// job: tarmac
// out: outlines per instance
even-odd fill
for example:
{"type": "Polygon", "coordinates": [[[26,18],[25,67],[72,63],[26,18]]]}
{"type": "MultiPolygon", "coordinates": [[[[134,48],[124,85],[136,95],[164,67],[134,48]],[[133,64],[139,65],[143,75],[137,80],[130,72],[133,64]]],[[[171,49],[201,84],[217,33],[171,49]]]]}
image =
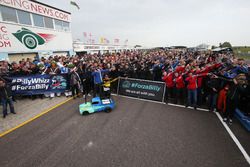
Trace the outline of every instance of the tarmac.
{"type": "MultiPolygon", "coordinates": [[[[137,166],[149,167],[248,167],[249,165],[244,157],[219,120],[215,113],[177,107],[121,97],[112,97],[115,99],[117,106],[111,113],[96,113],[85,116],[81,116],[78,111],[78,105],[85,101],[80,98],[68,102],[56,108],[37,119],[0,138],[0,167],[53,167],[57,166],[64,167],[124,167],[139,167],[137,166]]],[[[250,134],[241,126],[236,119],[230,128],[244,147],[248,154],[250,153],[250,134]]],[[[28,105],[27,108],[30,108],[34,110],[34,105],[28,105]]],[[[18,114],[10,117],[16,117],[21,114],[17,110],[18,114]]]]}
{"type": "Polygon", "coordinates": [[[2,107],[0,104],[0,134],[10,129],[15,127],[24,122],[34,117],[44,111],[54,106],[59,103],[65,101],[67,98],[64,96],[60,96],[62,97],[56,97],[51,99],[49,98],[42,98],[44,99],[39,98],[32,100],[30,98],[18,99],[14,103],[14,107],[17,114],[15,115],[10,113],[8,107],[8,113],[9,113],[7,117],[3,119],[2,114],[2,107]]]}

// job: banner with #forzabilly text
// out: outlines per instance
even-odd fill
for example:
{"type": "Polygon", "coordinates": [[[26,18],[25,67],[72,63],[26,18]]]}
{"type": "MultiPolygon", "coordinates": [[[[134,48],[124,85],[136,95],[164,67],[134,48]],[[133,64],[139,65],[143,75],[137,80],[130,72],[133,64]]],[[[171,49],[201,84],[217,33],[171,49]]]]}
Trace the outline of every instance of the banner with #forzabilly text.
{"type": "Polygon", "coordinates": [[[56,93],[61,93],[68,89],[68,82],[67,75],[31,75],[27,76],[23,76],[15,77],[11,77],[12,80],[11,89],[14,95],[34,95],[38,94],[51,93],[51,92],[56,93]]]}
{"type": "Polygon", "coordinates": [[[144,80],[128,78],[124,78],[120,77],[119,79],[118,94],[120,95],[127,96],[135,98],[150,100],[154,101],[163,102],[164,100],[165,88],[165,84],[164,82],[160,82],[144,80]]]}

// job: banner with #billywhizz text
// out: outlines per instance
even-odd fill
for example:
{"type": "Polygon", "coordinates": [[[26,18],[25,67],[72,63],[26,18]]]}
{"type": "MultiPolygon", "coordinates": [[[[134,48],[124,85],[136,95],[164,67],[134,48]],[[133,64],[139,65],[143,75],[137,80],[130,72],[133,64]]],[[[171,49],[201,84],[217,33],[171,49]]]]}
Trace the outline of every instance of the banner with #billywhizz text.
{"type": "Polygon", "coordinates": [[[16,95],[33,95],[49,93],[61,93],[68,89],[68,80],[67,75],[31,75],[27,76],[23,76],[15,77],[11,77],[12,79],[11,89],[13,94],[16,95]]]}

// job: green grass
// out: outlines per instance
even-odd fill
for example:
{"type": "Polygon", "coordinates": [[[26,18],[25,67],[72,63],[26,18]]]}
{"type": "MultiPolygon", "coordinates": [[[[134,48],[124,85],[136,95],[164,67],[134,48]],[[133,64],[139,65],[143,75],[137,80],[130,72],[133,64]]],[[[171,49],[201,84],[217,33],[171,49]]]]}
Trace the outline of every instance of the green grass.
{"type": "Polygon", "coordinates": [[[250,51],[250,47],[246,46],[247,47],[233,47],[233,50],[236,51],[241,51],[243,53],[248,53],[246,52],[250,51]]]}
{"type": "Polygon", "coordinates": [[[237,57],[242,59],[249,60],[250,60],[250,56],[243,55],[245,56],[241,55],[238,55],[236,54],[237,57]]]}
{"type": "Polygon", "coordinates": [[[234,53],[238,58],[242,58],[246,60],[250,60],[250,52],[249,54],[250,50],[250,47],[248,46],[245,46],[241,47],[233,47],[234,53]],[[238,52],[239,50],[240,52],[241,53],[238,52]]]}

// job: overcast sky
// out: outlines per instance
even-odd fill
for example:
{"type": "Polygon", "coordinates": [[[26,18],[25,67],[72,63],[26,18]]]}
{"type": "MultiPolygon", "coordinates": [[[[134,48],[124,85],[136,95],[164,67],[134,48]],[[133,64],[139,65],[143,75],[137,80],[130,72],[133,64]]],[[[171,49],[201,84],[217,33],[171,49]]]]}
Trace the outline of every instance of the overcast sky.
{"type": "Polygon", "coordinates": [[[235,45],[250,45],[250,23],[249,19],[250,13],[250,0],[75,0],[81,8],[80,10],[70,5],[70,0],[40,0],[40,1],[67,11],[71,12],[72,16],[72,29],[73,39],[83,39],[83,32],[91,32],[95,39],[102,37],[107,37],[111,42],[115,38],[119,38],[121,43],[128,38],[130,45],[139,44],[146,46],[165,46],[180,45],[195,46],[202,43],[217,45],[221,42],[228,41],[235,45]]]}

